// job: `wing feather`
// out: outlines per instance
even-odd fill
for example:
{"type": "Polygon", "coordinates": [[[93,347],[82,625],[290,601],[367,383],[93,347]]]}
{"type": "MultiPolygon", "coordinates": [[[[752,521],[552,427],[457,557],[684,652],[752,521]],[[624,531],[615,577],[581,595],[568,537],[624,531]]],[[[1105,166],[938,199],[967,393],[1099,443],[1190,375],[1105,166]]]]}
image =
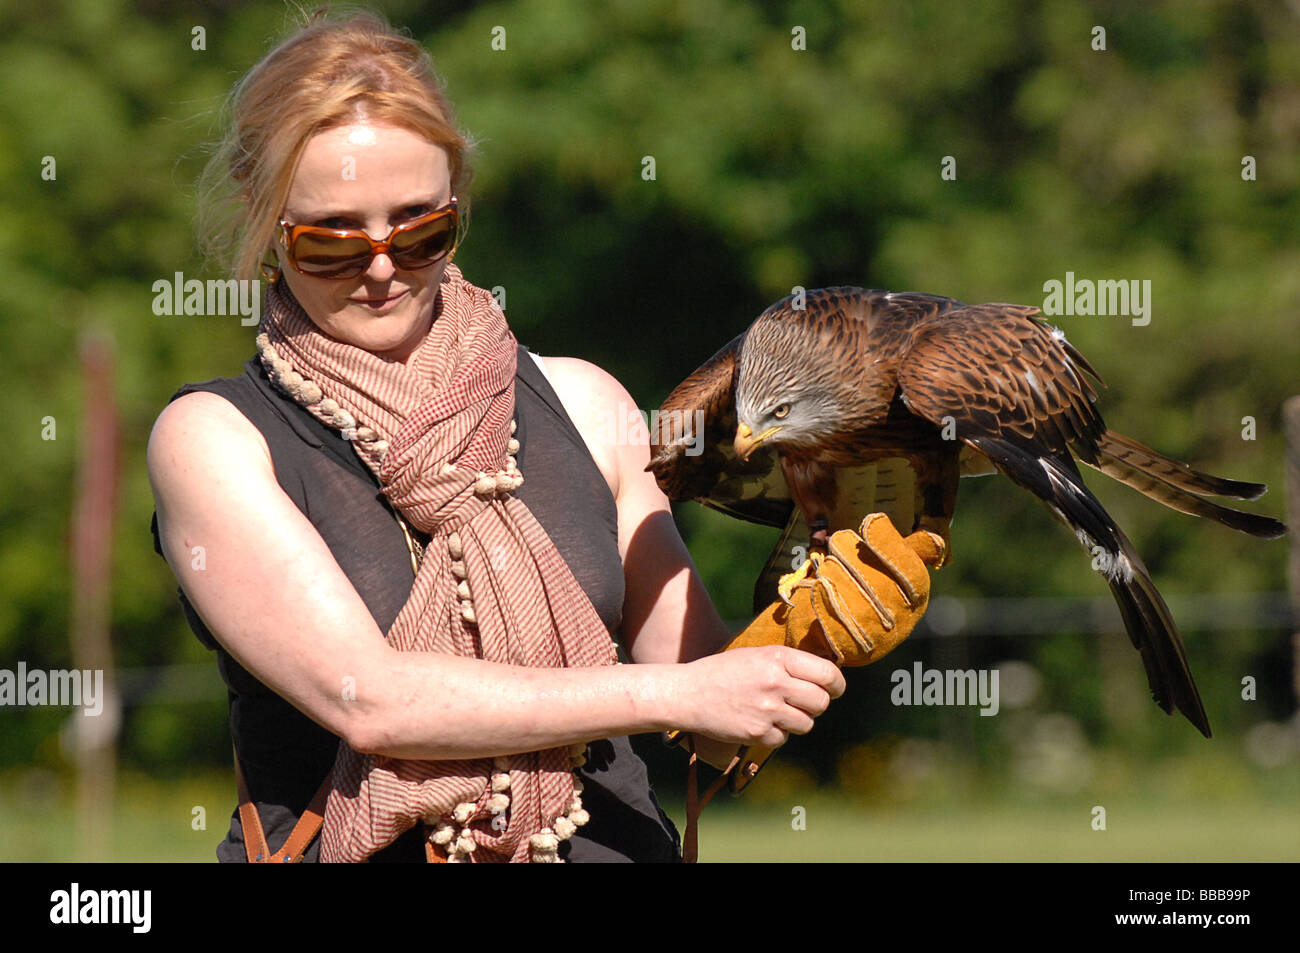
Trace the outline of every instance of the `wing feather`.
{"type": "Polygon", "coordinates": [[[982,304],[962,307],[917,328],[898,373],[903,402],[914,413],[942,426],[946,417],[972,426],[983,435],[1030,439],[1057,454],[1073,452],[1087,462],[1095,462],[1098,439],[1107,429],[1093,405],[1097,394],[1084,375],[1096,376],[1064,338],[1036,317],[1038,308],[1009,304],[982,304]]]}

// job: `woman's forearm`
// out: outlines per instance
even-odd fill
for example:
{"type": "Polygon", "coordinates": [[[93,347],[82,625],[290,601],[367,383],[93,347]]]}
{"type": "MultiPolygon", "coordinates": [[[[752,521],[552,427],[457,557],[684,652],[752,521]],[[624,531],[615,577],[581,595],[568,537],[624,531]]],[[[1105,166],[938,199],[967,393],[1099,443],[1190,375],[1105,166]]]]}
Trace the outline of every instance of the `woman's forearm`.
{"type": "Polygon", "coordinates": [[[804,733],[812,728],[812,719],[845,689],[842,675],[831,662],[784,646],[740,649],[685,664],[632,664],[572,669],[525,668],[432,653],[400,653],[385,646],[360,679],[348,718],[350,744],[359,750],[409,759],[445,759],[487,756],[556,747],[613,736],[679,728],[735,744],[781,745],[789,732],[804,733]]]}
{"type": "Polygon", "coordinates": [[[437,760],[478,757],[544,749],[613,736],[662,730],[692,717],[682,695],[694,675],[681,665],[616,665],[593,668],[557,669],[526,668],[433,653],[400,652],[385,647],[370,675],[357,678],[354,703],[357,707],[349,721],[352,746],[361,751],[400,758],[437,760]]]}

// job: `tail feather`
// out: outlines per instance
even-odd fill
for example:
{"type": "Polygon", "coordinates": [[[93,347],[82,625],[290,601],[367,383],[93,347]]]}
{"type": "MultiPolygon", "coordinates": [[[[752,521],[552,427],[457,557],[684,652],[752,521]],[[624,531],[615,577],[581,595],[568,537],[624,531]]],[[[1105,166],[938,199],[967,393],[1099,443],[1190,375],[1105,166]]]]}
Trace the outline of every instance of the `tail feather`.
{"type": "Polygon", "coordinates": [[[1167,482],[1149,471],[1126,464],[1109,455],[1102,454],[1096,463],[1088,463],[1094,468],[1142,493],[1152,499],[1180,512],[1212,519],[1228,527],[1259,538],[1272,539],[1286,534],[1286,526],[1275,519],[1226,507],[1167,482]]]}
{"type": "Polygon", "coordinates": [[[1165,483],[1194,494],[1205,494],[1249,500],[1256,500],[1266,492],[1266,485],[1220,478],[1194,470],[1185,463],[1167,457],[1129,437],[1108,429],[1099,439],[1098,448],[1101,458],[1117,468],[1140,471],[1165,483]]]}

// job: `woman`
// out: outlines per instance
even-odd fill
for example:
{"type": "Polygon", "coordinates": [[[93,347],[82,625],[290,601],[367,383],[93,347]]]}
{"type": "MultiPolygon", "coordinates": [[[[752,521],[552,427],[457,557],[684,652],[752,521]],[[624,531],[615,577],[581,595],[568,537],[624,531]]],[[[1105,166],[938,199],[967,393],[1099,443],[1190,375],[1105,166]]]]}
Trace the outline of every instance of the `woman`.
{"type": "Polygon", "coordinates": [[[835,665],[805,653],[770,646],[711,656],[727,638],[650,474],[646,439],[618,445],[601,425],[602,414],[636,405],[615,378],[583,360],[536,357],[518,348],[490,294],[464,280],[450,256],[466,200],[467,148],[423,50],[373,17],[310,24],[270,53],[236,89],[233,128],[221,156],[239,192],[237,272],[248,278],[271,247],[278,277],[269,290],[255,358],[243,377],[185,387],[157,419],[147,454],[157,505],[157,544],[179,579],[191,625],[215,649],[231,694],[232,733],[251,808],[236,815],[218,858],[235,861],[280,848],[325,777],[333,776],[322,837],[303,858],[332,860],[513,859],[676,859],[676,838],[624,736],[677,727],[709,740],[716,759],[739,743],[781,744],[789,732],[806,732],[844,684],[835,665]],[[616,665],[611,632],[633,664],[616,665]]]}

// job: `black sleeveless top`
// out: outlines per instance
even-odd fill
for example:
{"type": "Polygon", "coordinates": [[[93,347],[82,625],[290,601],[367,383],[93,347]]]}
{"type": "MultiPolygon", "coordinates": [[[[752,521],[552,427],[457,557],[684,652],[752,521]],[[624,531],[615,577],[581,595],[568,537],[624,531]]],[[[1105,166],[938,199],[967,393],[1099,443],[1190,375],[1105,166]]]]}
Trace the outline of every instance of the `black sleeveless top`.
{"type": "MultiPolygon", "coordinates": [[[[374,476],[340,434],[274,389],[254,356],[241,377],[185,385],[171,399],[199,390],[217,394],[237,407],[265,437],[279,484],[321,535],[383,632],[388,631],[409,595],[414,576],[404,535],[374,476]]],[[[526,480],[516,492],[543,526],[616,641],[619,637],[625,585],[617,545],[617,510],[607,484],[559,399],[526,349],[520,346],[515,389],[519,468],[526,480]]],[[[235,661],[213,637],[181,589],[177,590],[188,621],[201,643],[217,653],[219,670],[228,688],[232,737],[271,849],[281,845],[334,763],[340,740],[279,697],[235,661]]],[[[561,846],[561,856],[571,861],[672,861],[681,859],[676,829],[659,806],[650,787],[645,766],[624,737],[591,743],[582,773],[589,822],[561,846]]],[[[422,862],[425,858],[419,824],[373,858],[375,862],[422,862]]],[[[229,833],[216,852],[220,862],[246,861],[240,818],[234,811],[229,833]]],[[[319,837],[303,855],[306,862],[318,860],[319,837]]],[[[162,554],[155,514],[153,528],[155,550],[162,554]]]]}

